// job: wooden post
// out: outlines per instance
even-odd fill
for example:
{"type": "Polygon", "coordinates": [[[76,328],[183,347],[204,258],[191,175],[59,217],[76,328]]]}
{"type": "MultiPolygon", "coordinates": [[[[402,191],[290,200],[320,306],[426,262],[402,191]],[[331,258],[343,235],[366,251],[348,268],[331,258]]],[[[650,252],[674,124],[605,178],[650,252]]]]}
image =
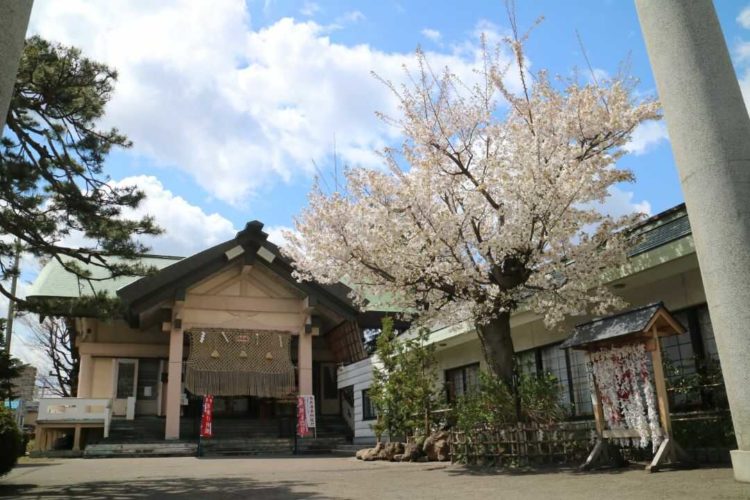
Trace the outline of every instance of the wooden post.
{"type": "MultiPolygon", "coordinates": [[[[594,390],[593,397],[593,408],[597,433],[599,438],[601,439],[605,428],[605,421],[601,397],[597,382],[592,372],[594,390]]],[[[588,360],[591,361],[591,354],[588,350],[586,354],[588,360]]]]}
{"type": "Polygon", "coordinates": [[[80,424],[75,426],[74,431],[74,437],[72,450],[75,451],[80,451],[81,449],[81,435],[82,431],[81,426],[80,424]]]}
{"type": "Polygon", "coordinates": [[[173,311],[172,329],[170,335],[170,340],[168,370],[167,395],[167,403],[165,425],[165,439],[179,439],[180,435],[180,420],[182,389],[182,373],[183,351],[184,338],[181,321],[175,321],[179,319],[178,315],[181,311],[176,304],[173,311]]]}
{"type": "Polygon", "coordinates": [[[660,340],[658,336],[658,329],[654,325],[651,330],[653,335],[655,347],[652,353],[652,362],[654,374],[654,382],[657,396],[661,425],[666,438],[671,437],[671,419],[669,407],[668,395],[667,391],[660,345],[660,340]]]}

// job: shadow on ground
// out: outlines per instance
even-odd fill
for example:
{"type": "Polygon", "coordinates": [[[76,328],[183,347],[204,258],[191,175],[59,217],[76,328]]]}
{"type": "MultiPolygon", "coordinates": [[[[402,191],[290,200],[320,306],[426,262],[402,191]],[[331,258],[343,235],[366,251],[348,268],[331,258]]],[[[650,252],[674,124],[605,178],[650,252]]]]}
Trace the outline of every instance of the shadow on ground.
{"type": "Polygon", "coordinates": [[[625,467],[608,467],[596,469],[589,471],[579,471],[577,467],[569,466],[524,467],[502,467],[480,466],[464,466],[451,468],[447,471],[449,475],[464,476],[512,476],[562,474],[580,475],[591,474],[621,474],[633,470],[643,470],[643,466],[638,464],[632,464],[625,467]]]}
{"type": "Polygon", "coordinates": [[[139,499],[186,498],[214,499],[239,498],[277,499],[328,498],[313,490],[314,484],[294,481],[278,481],[271,483],[266,483],[244,478],[214,478],[200,479],[178,478],[157,479],[115,482],[90,482],[67,486],[49,487],[41,487],[31,484],[0,484],[0,497],[59,499],[75,498],[80,499],[139,499]]]}

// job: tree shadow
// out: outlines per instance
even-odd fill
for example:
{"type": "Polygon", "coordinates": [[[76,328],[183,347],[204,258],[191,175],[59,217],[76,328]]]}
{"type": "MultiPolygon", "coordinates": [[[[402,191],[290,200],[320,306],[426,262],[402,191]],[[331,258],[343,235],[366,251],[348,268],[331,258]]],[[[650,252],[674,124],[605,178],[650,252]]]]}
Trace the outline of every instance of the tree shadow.
{"type": "Polygon", "coordinates": [[[580,471],[577,466],[567,465],[556,466],[518,467],[469,466],[471,465],[453,467],[447,470],[448,474],[458,476],[524,476],[558,474],[581,475],[605,475],[620,474],[634,470],[643,470],[643,466],[639,464],[632,464],[624,467],[604,467],[587,471],[580,471]]]}
{"type": "Polygon", "coordinates": [[[60,499],[76,498],[87,499],[139,499],[185,498],[194,499],[258,498],[266,500],[285,499],[302,499],[333,498],[329,495],[323,495],[314,490],[314,484],[305,482],[289,481],[262,482],[245,478],[209,478],[203,479],[181,478],[161,478],[163,479],[109,481],[80,483],[66,486],[40,486],[32,484],[0,484],[0,497],[60,499]]]}

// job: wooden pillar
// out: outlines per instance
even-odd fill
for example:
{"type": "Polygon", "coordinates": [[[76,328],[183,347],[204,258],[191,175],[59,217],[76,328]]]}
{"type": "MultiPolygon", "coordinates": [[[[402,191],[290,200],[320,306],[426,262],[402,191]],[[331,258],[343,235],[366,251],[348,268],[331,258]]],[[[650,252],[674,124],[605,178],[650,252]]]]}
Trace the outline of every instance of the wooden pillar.
{"type": "MultiPolygon", "coordinates": [[[[594,390],[592,396],[593,410],[598,437],[601,439],[606,426],[602,404],[601,394],[598,388],[598,383],[594,375],[592,374],[594,390]]],[[[587,351],[586,355],[589,361],[591,361],[591,353],[587,351]]]]}
{"type": "Polygon", "coordinates": [[[662,428],[667,437],[671,437],[671,419],[670,415],[669,404],[662,359],[660,341],[657,328],[653,326],[652,331],[655,347],[652,353],[652,360],[654,375],[654,381],[657,397],[660,417],[662,428]]]}
{"type": "Polygon", "coordinates": [[[77,397],[82,398],[90,398],[92,389],[92,380],[93,360],[91,354],[82,354],[80,358],[77,393],[77,397]]]}
{"type": "Polygon", "coordinates": [[[300,395],[313,395],[312,370],[312,341],[313,337],[312,332],[307,334],[304,328],[300,332],[298,346],[298,390],[300,395]]]}
{"type": "Polygon", "coordinates": [[[75,451],[80,451],[81,449],[81,436],[82,430],[80,425],[76,425],[74,431],[73,447],[72,450],[75,451]]]}
{"type": "Polygon", "coordinates": [[[165,439],[179,439],[180,435],[180,416],[182,389],[182,379],[183,345],[184,339],[181,320],[175,318],[172,322],[172,326],[170,334],[170,341],[168,367],[168,375],[166,405],[165,439]]]}

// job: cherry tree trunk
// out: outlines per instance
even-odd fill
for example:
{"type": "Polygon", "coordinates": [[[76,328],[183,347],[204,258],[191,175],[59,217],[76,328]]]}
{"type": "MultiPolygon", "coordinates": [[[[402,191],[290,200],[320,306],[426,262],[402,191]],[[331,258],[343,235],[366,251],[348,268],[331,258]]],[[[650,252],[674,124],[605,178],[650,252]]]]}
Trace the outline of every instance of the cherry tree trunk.
{"type": "Polygon", "coordinates": [[[514,366],[513,359],[514,353],[513,342],[511,336],[510,317],[510,313],[504,312],[486,323],[481,323],[477,322],[475,326],[481,343],[482,351],[490,373],[504,381],[510,389],[514,387],[514,366]]]}

